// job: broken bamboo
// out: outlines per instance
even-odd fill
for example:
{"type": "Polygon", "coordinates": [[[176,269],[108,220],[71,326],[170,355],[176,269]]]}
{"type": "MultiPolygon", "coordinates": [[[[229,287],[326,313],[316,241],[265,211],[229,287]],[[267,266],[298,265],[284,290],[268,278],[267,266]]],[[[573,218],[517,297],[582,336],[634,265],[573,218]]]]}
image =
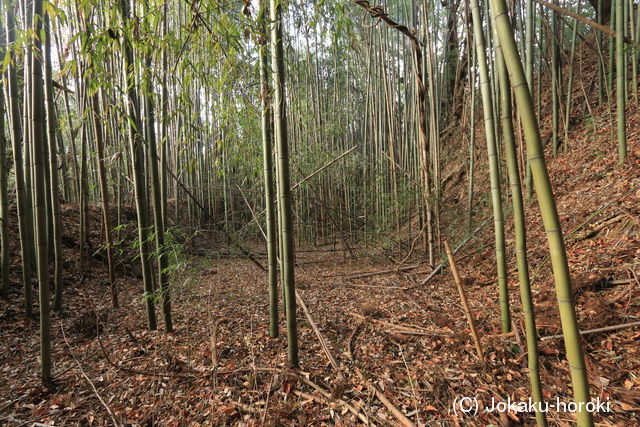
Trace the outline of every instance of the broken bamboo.
{"type": "Polygon", "coordinates": [[[458,289],[465,314],[470,327],[472,336],[479,359],[484,362],[484,357],[474,320],[468,303],[464,289],[462,285],[456,263],[455,262],[454,256],[448,241],[444,240],[444,244],[445,248],[451,268],[453,277],[458,289]]]}

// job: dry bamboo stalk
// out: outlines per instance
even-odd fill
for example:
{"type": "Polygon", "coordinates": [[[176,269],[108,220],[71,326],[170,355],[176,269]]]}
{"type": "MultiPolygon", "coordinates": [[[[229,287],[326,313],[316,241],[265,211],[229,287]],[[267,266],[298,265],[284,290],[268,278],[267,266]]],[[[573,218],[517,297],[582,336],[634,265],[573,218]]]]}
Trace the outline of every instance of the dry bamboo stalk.
{"type": "MultiPolygon", "coordinates": [[[[640,326],[640,322],[633,322],[629,323],[614,325],[598,328],[587,330],[580,331],[580,335],[588,335],[603,332],[615,331],[635,327],[640,326]]],[[[501,334],[487,335],[486,338],[508,338],[514,336],[514,331],[501,334]]],[[[545,336],[540,338],[540,341],[547,341],[562,338],[562,335],[552,335],[550,336],[545,336]]]]}
{"type": "Polygon", "coordinates": [[[326,341],[317,326],[310,314],[309,310],[298,292],[296,290],[296,298],[316,335],[326,356],[333,368],[339,376],[342,376],[339,366],[334,358],[331,354],[326,341]]]}
{"type": "Polygon", "coordinates": [[[477,331],[467,299],[464,289],[461,282],[457,266],[449,243],[445,239],[444,244],[449,261],[452,273],[460,295],[461,300],[471,331],[478,356],[482,362],[484,360],[483,353],[477,331]]]}
{"type": "MultiPolygon", "coordinates": [[[[640,322],[634,322],[630,323],[615,325],[599,328],[588,330],[580,331],[580,335],[585,335],[598,333],[603,332],[614,331],[640,326],[640,322]]],[[[554,335],[552,336],[541,337],[541,341],[546,341],[561,338],[564,336],[562,335],[554,335]]]]}
{"type": "Polygon", "coordinates": [[[300,185],[316,175],[355,150],[359,147],[355,146],[340,155],[326,164],[309,175],[294,185],[291,189],[292,191],[299,187],[300,185]]]}
{"type": "Polygon", "coordinates": [[[415,424],[406,416],[391,402],[385,396],[374,384],[367,379],[355,363],[356,361],[354,354],[355,340],[360,328],[369,318],[365,317],[355,328],[347,342],[347,349],[349,357],[354,364],[353,369],[358,377],[370,390],[374,392],[379,401],[395,416],[400,425],[407,427],[415,427],[415,424]]]}
{"type": "Polygon", "coordinates": [[[399,334],[416,335],[423,335],[427,336],[440,335],[446,336],[451,334],[444,331],[432,331],[418,327],[408,326],[403,325],[370,318],[355,312],[348,313],[352,316],[362,320],[367,319],[380,326],[391,328],[391,332],[399,334]]]}
{"type": "Polygon", "coordinates": [[[363,273],[356,274],[344,277],[343,280],[349,280],[374,276],[379,275],[390,274],[408,271],[420,267],[422,263],[417,264],[398,268],[392,268],[381,270],[363,273]]]}
{"type": "Polygon", "coordinates": [[[359,288],[372,288],[377,289],[396,290],[400,290],[404,291],[408,289],[407,287],[388,286],[378,285],[363,285],[359,284],[339,283],[333,283],[334,286],[354,287],[359,288]]]}

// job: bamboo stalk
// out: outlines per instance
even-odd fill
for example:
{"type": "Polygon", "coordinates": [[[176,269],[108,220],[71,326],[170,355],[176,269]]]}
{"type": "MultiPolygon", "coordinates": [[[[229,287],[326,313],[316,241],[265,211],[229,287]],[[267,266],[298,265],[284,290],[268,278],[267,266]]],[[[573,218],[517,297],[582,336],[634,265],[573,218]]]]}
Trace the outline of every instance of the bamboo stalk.
{"type": "MultiPolygon", "coordinates": [[[[519,116],[523,124],[534,184],[552,258],[556,291],[567,355],[571,371],[575,401],[582,406],[590,402],[590,396],[585,364],[578,328],[568,263],[559,217],[544,156],[540,134],[531,96],[527,86],[524,70],[517,50],[512,27],[504,0],[491,0],[497,31],[503,51],[512,86],[515,93],[519,116]]],[[[579,426],[593,426],[592,414],[583,409],[577,413],[579,426]]]]}
{"type": "Polygon", "coordinates": [[[451,268],[452,274],[457,287],[463,308],[469,325],[476,350],[479,359],[484,362],[484,357],[483,352],[473,316],[470,309],[463,286],[462,285],[456,263],[451,249],[447,241],[445,239],[444,244],[451,268]]]}

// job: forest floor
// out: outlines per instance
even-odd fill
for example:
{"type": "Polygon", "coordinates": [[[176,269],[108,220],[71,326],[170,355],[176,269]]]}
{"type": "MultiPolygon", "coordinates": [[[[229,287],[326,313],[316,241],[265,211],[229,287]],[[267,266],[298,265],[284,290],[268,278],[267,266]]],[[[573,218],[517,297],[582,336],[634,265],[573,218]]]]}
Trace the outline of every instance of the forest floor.
{"type": "MultiPolygon", "coordinates": [[[[66,281],[65,312],[52,316],[55,392],[42,388],[38,379],[38,322],[23,320],[18,287],[13,290],[10,303],[0,302],[0,425],[312,425],[395,424],[397,419],[376,393],[383,396],[414,423],[436,425],[532,424],[533,414],[486,412],[492,401],[526,401],[530,393],[520,341],[523,334],[514,261],[510,258],[510,294],[518,336],[500,336],[498,303],[492,247],[493,235],[490,223],[456,255],[487,361],[477,359],[459,298],[448,268],[424,285],[419,284],[431,270],[424,264],[407,271],[356,278],[352,275],[399,267],[381,257],[349,259],[347,253],[330,247],[299,248],[296,275],[298,291],[337,365],[333,368],[303,310],[298,310],[301,370],[286,368],[286,333],[281,327],[281,339],[269,338],[265,275],[251,262],[213,252],[204,256],[187,255],[184,267],[174,277],[173,299],[175,334],[146,330],[140,283],[133,268],[119,272],[121,309],[111,309],[104,262],[98,255],[86,260],[84,277],[66,281]],[[478,398],[478,415],[456,412],[454,402],[464,397],[478,398]]],[[[567,242],[581,330],[640,321],[640,161],[637,131],[631,132],[629,165],[618,169],[612,150],[594,128],[584,127],[571,150],[549,161],[567,242]]],[[[609,404],[610,411],[594,414],[599,425],[640,425],[640,327],[629,328],[584,336],[592,395],[609,404]]],[[[561,333],[549,264],[543,262],[548,250],[534,201],[528,207],[531,270],[538,271],[533,284],[539,335],[550,336],[561,333]]],[[[541,373],[545,400],[571,402],[570,375],[561,338],[541,342],[541,373]]],[[[77,275],[74,240],[77,230],[73,225],[65,229],[66,277],[77,275]]],[[[570,425],[575,419],[573,414],[551,409],[547,416],[554,425],[570,425]]],[[[219,246],[202,233],[192,245],[205,250],[219,246]]],[[[19,282],[19,251],[15,250],[13,277],[19,282]]],[[[72,225],[78,210],[66,207],[65,220],[72,225]]],[[[90,240],[101,241],[97,225],[90,240]]],[[[99,210],[92,210],[92,221],[98,225],[99,210]]]]}

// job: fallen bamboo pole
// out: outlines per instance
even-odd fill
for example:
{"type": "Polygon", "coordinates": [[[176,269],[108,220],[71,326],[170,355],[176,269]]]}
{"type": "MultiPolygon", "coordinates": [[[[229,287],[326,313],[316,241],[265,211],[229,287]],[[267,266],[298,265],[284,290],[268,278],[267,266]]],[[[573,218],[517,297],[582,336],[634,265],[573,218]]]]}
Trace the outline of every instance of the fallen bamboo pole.
{"type": "MultiPolygon", "coordinates": [[[[454,255],[480,231],[488,222],[494,216],[492,215],[484,220],[475,230],[466,237],[463,240],[453,251],[454,255]]],[[[419,286],[422,286],[429,282],[437,273],[441,271],[445,265],[444,261],[434,268],[434,269],[428,276],[419,283],[419,286]]]]}
{"type": "MultiPolygon", "coordinates": [[[[586,335],[598,333],[603,332],[615,331],[640,326],[640,320],[639,322],[635,322],[610,326],[592,329],[590,330],[580,331],[580,335],[586,335]]],[[[555,335],[542,337],[540,341],[547,341],[556,339],[564,337],[561,334],[559,335],[555,335]]]]}
{"type": "Polygon", "coordinates": [[[408,271],[415,269],[421,266],[422,262],[417,264],[399,268],[391,268],[387,269],[368,272],[347,276],[342,279],[346,280],[350,280],[375,276],[380,275],[396,273],[408,271]]]}
{"type": "Polygon", "coordinates": [[[357,365],[354,353],[355,341],[360,328],[369,318],[364,318],[354,329],[347,343],[347,349],[349,357],[353,363],[353,369],[358,377],[376,396],[381,403],[392,413],[399,423],[401,425],[405,427],[415,427],[415,424],[390,401],[388,399],[372,382],[367,379],[357,365]]]}
{"type": "Polygon", "coordinates": [[[405,291],[410,288],[404,287],[393,286],[373,285],[362,285],[358,284],[342,283],[333,283],[334,286],[354,287],[359,288],[371,288],[375,289],[396,290],[400,290],[405,291]]]}
{"type": "MultiPolygon", "coordinates": [[[[603,332],[607,332],[621,330],[630,328],[640,326],[640,322],[632,322],[629,323],[614,325],[598,328],[587,330],[580,331],[580,335],[589,335],[603,332]]],[[[486,338],[508,338],[514,336],[514,331],[511,332],[491,335],[487,335],[486,338]]],[[[545,336],[540,338],[541,341],[547,341],[561,338],[564,336],[560,334],[561,335],[557,335],[545,336]]]]}
{"type": "Polygon", "coordinates": [[[330,352],[328,345],[326,341],[313,319],[306,305],[298,292],[296,290],[296,298],[306,317],[308,321],[315,333],[328,360],[333,368],[339,376],[342,376],[340,369],[338,364],[330,352]]]}
{"type": "Polygon", "coordinates": [[[432,331],[415,326],[408,326],[400,324],[397,324],[367,317],[361,314],[353,312],[349,312],[350,315],[359,319],[363,320],[367,319],[376,324],[380,326],[390,328],[390,332],[401,334],[413,335],[436,336],[448,336],[453,334],[446,331],[432,331]]]}
{"type": "Polygon", "coordinates": [[[340,155],[312,173],[294,185],[291,189],[293,191],[303,183],[310,179],[330,166],[358,148],[358,146],[355,146],[340,155]]]}
{"type": "MultiPolygon", "coordinates": [[[[539,4],[545,6],[551,9],[564,15],[569,16],[584,24],[589,26],[603,33],[615,38],[617,35],[616,31],[611,28],[604,25],[600,24],[577,13],[552,3],[542,0],[533,0],[539,4]]],[[[635,45],[639,44],[628,37],[623,37],[625,43],[635,45]]]]}
{"type": "Polygon", "coordinates": [[[451,268],[452,273],[459,292],[461,301],[470,327],[473,340],[476,348],[477,354],[481,361],[484,361],[484,357],[477,331],[473,317],[468,303],[464,289],[462,285],[453,253],[449,245],[448,241],[444,240],[444,244],[445,248],[451,268]]]}

